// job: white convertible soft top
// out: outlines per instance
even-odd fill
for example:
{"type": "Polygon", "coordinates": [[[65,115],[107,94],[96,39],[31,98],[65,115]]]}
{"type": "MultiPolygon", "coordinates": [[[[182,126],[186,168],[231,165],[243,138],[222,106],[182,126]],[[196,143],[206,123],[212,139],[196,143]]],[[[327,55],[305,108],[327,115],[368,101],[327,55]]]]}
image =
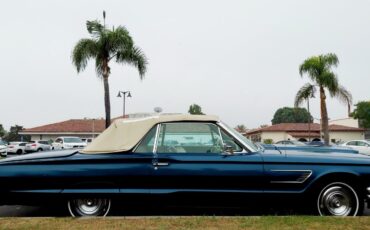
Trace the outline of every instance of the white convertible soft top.
{"type": "Polygon", "coordinates": [[[217,116],[207,115],[191,115],[181,114],[179,115],[161,115],[143,118],[137,118],[117,119],[102,133],[90,144],[83,150],[80,152],[89,154],[108,153],[117,152],[128,151],[132,149],[149,131],[154,126],[159,123],[179,121],[211,121],[216,122],[220,120],[217,116]]]}

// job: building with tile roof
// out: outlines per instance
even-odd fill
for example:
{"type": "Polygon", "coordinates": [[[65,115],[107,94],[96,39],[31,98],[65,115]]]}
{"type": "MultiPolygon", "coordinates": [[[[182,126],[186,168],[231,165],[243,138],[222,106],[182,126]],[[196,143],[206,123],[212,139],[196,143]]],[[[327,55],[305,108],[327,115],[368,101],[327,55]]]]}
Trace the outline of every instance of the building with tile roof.
{"type": "MultiPolygon", "coordinates": [[[[252,140],[259,142],[263,142],[267,140],[272,140],[274,143],[278,141],[285,140],[297,140],[301,141],[320,140],[320,124],[314,123],[282,123],[260,128],[247,131],[246,136],[252,140]]],[[[364,129],[360,128],[341,125],[331,124],[329,126],[329,130],[330,138],[332,142],[346,141],[356,139],[364,139],[364,129]]]]}

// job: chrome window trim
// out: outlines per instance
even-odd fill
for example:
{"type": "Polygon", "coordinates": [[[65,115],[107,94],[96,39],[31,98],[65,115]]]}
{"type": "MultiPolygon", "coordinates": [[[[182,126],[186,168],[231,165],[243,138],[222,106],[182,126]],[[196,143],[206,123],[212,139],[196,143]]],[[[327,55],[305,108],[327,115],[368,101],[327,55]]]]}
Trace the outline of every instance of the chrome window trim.
{"type": "Polygon", "coordinates": [[[238,137],[236,136],[231,132],[230,131],[228,127],[224,125],[220,120],[218,123],[217,121],[217,125],[221,127],[223,129],[231,136],[237,140],[242,146],[244,150],[248,150],[250,152],[257,152],[246,143],[238,137]]]}
{"type": "MultiPolygon", "coordinates": [[[[219,131],[219,134],[223,144],[224,144],[223,139],[221,133],[221,127],[225,130],[227,134],[234,138],[238,141],[242,148],[242,151],[236,152],[233,153],[247,153],[244,143],[242,142],[233,135],[227,130],[223,127],[219,125],[220,123],[221,122],[212,123],[214,122],[200,121],[176,121],[172,122],[164,122],[157,125],[159,126],[163,124],[172,124],[177,123],[175,124],[184,123],[198,123],[215,125],[219,131]]],[[[157,139],[159,135],[160,130],[158,127],[156,135],[155,144],[153,149],[153,153],[156,154],[157,154],[157,139]]]]}
{"type": "Polygon", "coordinates": [[[158,141],[159,133],[161,125],[161,123],[157,124],[156,134],[155,136],[153,148],[153,154],[157,154],[157,149],[158,143],[157,143],[158,141]]]}
{"type": "Polygon", "coordinates": [[[225,144],[222,136],[220,127],[217,125],[218,130],[220,138],[222,143],[222,147],[225,148],[223,147],[225,144]]]}

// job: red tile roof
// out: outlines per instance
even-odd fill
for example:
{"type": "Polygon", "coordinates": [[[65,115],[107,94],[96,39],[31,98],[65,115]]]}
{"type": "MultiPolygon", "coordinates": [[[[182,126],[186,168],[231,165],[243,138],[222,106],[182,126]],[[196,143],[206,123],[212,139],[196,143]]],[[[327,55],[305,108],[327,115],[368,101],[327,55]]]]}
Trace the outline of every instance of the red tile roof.
{"type": "Polygon", "coordinates": [[[289,135],[293,137],[320,137],[320,133],[318,131],[314,131],[312,132],[288,132],[289,135]]]}
{"type": "MultiPolygon", "coordinates": [[[[251,130],[246,133],[248,134],[253,134],[263,132],[304,132],[308,131],[309,127],[309,123],[279,123],[281,124],[277,124],[262,128],[251,130]]],[[[345,126],[339,125],[329,125],[329,130],[332,131],[347,131],[362,132],[365,130],[364,129],[345,126]]],[[[310,130],[313,131],[320,131],[320,124],[315,123],[311,123],[310,126],[310,130]]]]}
{"type": "Polygon", "coordinates": [[[99,132],[99,133],[105,130],[105,120],[103,119],[72,119],[70,120],[64,121],[45,125],[32,128],[30,128],[22,130],[22,133],[26,132],[29,133],[55,133],[53,132],[68,133],[70,132],[75,133],[92,133],[94,128],[94,132],[99,132]]]}

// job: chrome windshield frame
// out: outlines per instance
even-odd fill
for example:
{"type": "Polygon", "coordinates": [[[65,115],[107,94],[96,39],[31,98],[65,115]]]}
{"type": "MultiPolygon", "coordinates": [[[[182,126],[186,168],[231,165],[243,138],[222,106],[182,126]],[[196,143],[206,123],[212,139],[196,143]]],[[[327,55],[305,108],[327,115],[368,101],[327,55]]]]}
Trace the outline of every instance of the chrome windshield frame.
{"type": "Polygon", "coordinates": [[[219,126],[223,129],[234,138],[241,144],[242,144],[245,149],[250,152],[258,152],[258,148],[257,147],[255,148],[251,146],[239,137],[232,132],[228,126],[224,123],[222,121],[218,121],[217,124],[219,126]]]}

